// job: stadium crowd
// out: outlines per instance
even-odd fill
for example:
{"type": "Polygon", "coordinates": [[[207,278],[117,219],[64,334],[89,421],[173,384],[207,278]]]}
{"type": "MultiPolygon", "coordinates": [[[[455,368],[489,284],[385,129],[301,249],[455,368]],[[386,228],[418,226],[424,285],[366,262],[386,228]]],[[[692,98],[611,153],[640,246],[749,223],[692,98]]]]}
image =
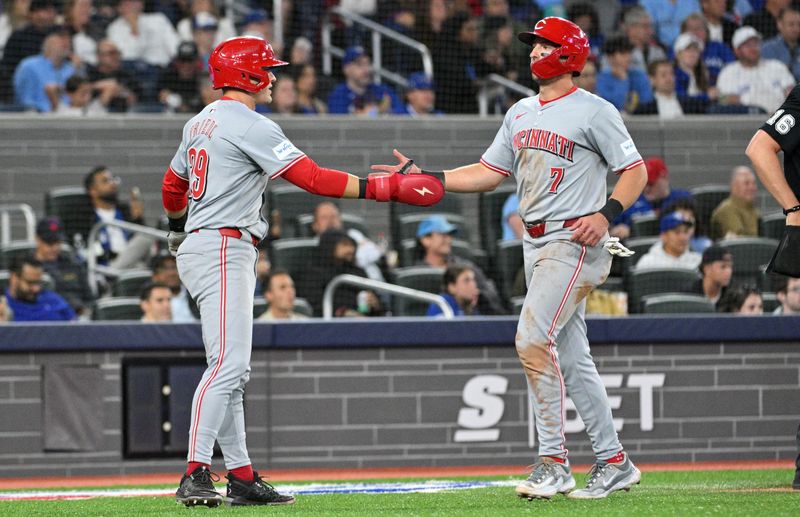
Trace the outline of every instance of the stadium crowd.
{"type": "MultiPolygon", "coordinates": [[[[489,74],[496,74],[532,88],[527,50],[514,36],[545,16],[564,16],[576,22],[589,36],[593,55],[578,85],[605,98],[626,114],[648,114],[666,118],[705,113],[723,114],[773,112],[800,75],[800,7],[796,0],[482,0],[283,0],[282,45],[276,45],[276,55],[292,64],[280,73],[272,104],[259,106],[260,112],[287,114],[347,113],[363,116],[390,114],[417,116],[478,112],[477,92],[489,74]],[[334,18],[333,43],[346,51],[330,76],[321,74],[321,25],[327,10],[336,5],[427,45],[433,57],[433,77],[424,75],[420,56],[384,38],[381,50],[382,67],[406,79],[403,86],[374,80],[370,34],[361,26],[334,18]]],[[[12,0],[3,3],[0,18],[0,101],[2,109],[77,116],[127,112],[193,112],[219,95],[210,86],[205,68],[208,57],[216,43],[235,35],[251,35],[274,40],[273,2],[241,1],[225,3],[208,0],[12,0]]],[[[496,103],[506,107],[517,99],[504,93],[496,103]]]]}

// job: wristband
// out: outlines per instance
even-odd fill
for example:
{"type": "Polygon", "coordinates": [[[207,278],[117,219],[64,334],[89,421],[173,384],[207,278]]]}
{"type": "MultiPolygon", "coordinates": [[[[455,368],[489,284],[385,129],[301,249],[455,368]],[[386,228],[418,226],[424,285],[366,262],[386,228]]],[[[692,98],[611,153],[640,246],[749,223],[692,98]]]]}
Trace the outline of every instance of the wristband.
{"type": "Polygon", "coordinates": [[[622,204],[617,200],[613,198],[609,198],[605,206],[597,212],[602,215],[611,223],[615,219],[624,211],[622,204]]]}
{"type": "Polygon", "coordinates": [[[368,180],[365,178],[359,178],[359,189],[358,198],[361,199],[365,199],[366,197],[367,188],[368,180]]]}
{"type": "Polygon", "coordinates": [[[173,232],[184,232],[188,216],[188,211],[178,218],[168,218],[169,230],[173,232]]]}
{"type": "Polygon", "coordinates": [[[421,172],[435,177],[441,182],[443,186],[447,186],[445,184],[445,175],[444,171],[429,171],[421,169],[421,172]]]}
{"type": "Polygon", "coordinates": [[[791,213],[800,211],[800,205],[797,205],[790,208],[784,209],[783,208],[783,213],[784,215],[788,215],[791,213]]]}

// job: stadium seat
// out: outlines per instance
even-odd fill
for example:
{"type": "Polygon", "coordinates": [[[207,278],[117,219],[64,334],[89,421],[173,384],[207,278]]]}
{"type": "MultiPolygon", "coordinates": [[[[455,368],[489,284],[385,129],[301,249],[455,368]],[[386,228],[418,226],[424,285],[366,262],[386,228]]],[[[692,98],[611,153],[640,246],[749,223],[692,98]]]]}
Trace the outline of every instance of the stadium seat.
{"type": "MultiPolygon", "coordinates": [[[[394,249],[399,249],[401,243],[399,221],[401,216],[412,213],[423,213],[429,215],[433,213],[431,207],[423,207],[404,204],[403,203],[389,202],[389,227],[391,235],[391,242],[394,249]]],[[[454,214],[458,215],[462,213],[461,200],[462,195],[446,195],[435,205],[434,209],[436,213],[441,213],[454,214]]]]}
{"type": "Polygon", "coordinates": [[[495,261],[494,277],[502,299],[507,300],[511,298],[511,294],[513,290],[514,281],[518,272],[523,265],[524,261],[521,240],[514,240],[512,241],[502,241],[498,243],[495,261]]]}
{"type": "Polygon", "coordinates": [[[696,233],[699,235],[710,235],[710,221],[712,212],[722,201],[730,195],[730,189],[728,185],[710,184],[712,185],[703,185],[691,188],[690,192],[694,201],[696,209],[696,219],[697,226],[696,233]]]}
{"type": "Polygon", "coordinates": [[[10,269],[17,259],[26,255],[31,255],[36,249],[36,244],[28,241],[13,241],[5,246],[0,247],[0,269],[10,269]]]}
{"type": "Polygon", "coordinates": [[[646,215],[637,215],[632,217],[631,236],[635,238],[641,237],[656,236],[660,235],[659,216],[652,214],[646,215]]]}
{"type": "Polygon", "coordinates": [[[655,268],[638,271],[633,270],[627,278],[628,306],[630,313],[640,313],[642,309],[642,298],[648,295],[681,292],[687,292],[699,277],[699,273],[691,270],[676,268],[655,268]]]}
{"type": "Polygon", "coordinates": [[[264,298],[259,296],[254,299],[253,306],[253,318],[257,319],[267,310],[268,306],[268,302],[264,298]]]}
{"type": "Polygon", "coordinates": [[[109,297],[99,299],[95,302],[92,314],[92,319],[100,321],[117,320],[139,320],[142,316],[139,297],[109,297]]]}
{"type": "Polygon", "coordinates": [[[112,295],[116,297],[132,297],[139,296],[143,287],[152,280],[152,271],[148,269],[125,270],[112,282],[112,295]]]}
{"type": "MultiPolygon", "coordinates": [[[[302,214],[306,214],[313,210],[316,205],[323,201],[323,199],[293,185],[287,184],[275,187],[267,190],[268,198],[268,202],[267,206],[270,211],[277,209],[280,213],[281,221],[281,238],[289,238],[300,237],[297,233],[297,218],[302,214]]],[[[335,198],[325,198],[324,200],[337,204],[335,198]]],[[[270,213],[270,224],[272,224],[272,217],[270,213]]]]}
{"type": "Polygon", "coordinates": [[[762,292],[763,308],[764,314],[769,314],[773,312],[781,304],[777,298],[777,294],[773,292],[762,292]]]}
{"type": "Polygon", "coordinates": [[[69,186],[65,187],[59,187],[49,190],[45,195],[45,211],[47,216],[58,216],[64,227],[64,231],[70,244],[73,243],[75,235],[79,234],[85,242],[94,220],[94,214],[90,199],[82,186],[69,186]]]}
{"type": "Polygon", "coordinates": [[[649,250],[652,246],[654,244],[660,240],[660,236],[649,236],[645,237],[630,238],[624,241],[625,246],[636,253],[630,257],[614,257],[614,260],[619,262],[623,275],[627,274],[649,250]]]}
{"type": "Polygon", "coordinates": [[[405,214],[399,217],[398,223],[397,227],[399,231],[399,243],[407,239],[416,239],[416,233],[419,226],[422,221],[433,215],[440,215],[445,217],[449,223],[457,227],[457,232],[455,237],[462,240],[469,241],[470,234],[468,226],[463,216],[453,213],[431,212],[427,213],[417,213],[405,214]]]}
{"type": "Polygon", "coordinates": [[[280,268],[289,271],[290,275],[297,280],[299,272],[306,266],[318,247],[318,240],[315,238],[282,238],[272,242],[272,250],[270,258],[273,268],[280,268]]]}
{"type": "MultiPolygon", "coordinates": [[[[366,220],[361,216],[357,214],[347,213],[342,212],[341,217],[344,229],[356,229],[366,236],[370,236],[366,220]]],[[[297,216],[296,223],[296,229],[295,236],[303,238],[314,237],[312,226],[314,216],[313,213],[305,213],[297,216]]]]}
{"type": "Polygon", "coordinates": [[[769,263],[778,245],[779,240],[763,237],[744,237],[740,238],[720,240],[717,244],[730,250],[733,256],[733,282],[750,284],[754,286],[758,284],[761,276],[761,267],[769,263]]]}
{"type": "MultiPolygon", "coordinates": [[[[303,298],[296,298],[294,304],[293,310],[297,313],[302,314],[309,317],[313,317],[313,309],[308,301],[303,298]]],[[[265,313],[269,307],[268,302],[262,297],[256,297],[254,301],[253,313],[254,319],[258,319],[261,315],[265,313]]]]}
{"type": "MultiPolygon", "coordinates": [[[[415,267],[409,267],[399,268],[395,270],[394,283],[401,286],[419,290],[435,294],[439,294],[442,290],[442,276],[445,269],[422,266],[417,266],[415,267]]],[[[429,303],[415,300],[399,296],[392,296],[393,300],[393,316],[421,316],[426,314],[429,303]]]]}
{"type": "Polygon", "coordinates": [[[496,255],[497,243],[502,237],[502,208],[509,195],[516,192],[516,186],[512,180],[504,183],[494,191],[481,193],[479,196],[479,233],[481,246],[489,255],[492,259],[496,255]]]}
{"type": "Polygon", "coordinates": [[[776,212],[763,216],[760,222],[760,236],[779,240],[782,238],[785,225],[786,216],[781,212],[776,212]]]}
{"type": "Polygon", "coordinates": [[[643,308],[643,313],[654,314],[698,313],[715,313],[715,307],[713,302],[701,295],[684,293],[669,293],[667,294],[656,294],[644,296],[642,300],[643,308]]]}

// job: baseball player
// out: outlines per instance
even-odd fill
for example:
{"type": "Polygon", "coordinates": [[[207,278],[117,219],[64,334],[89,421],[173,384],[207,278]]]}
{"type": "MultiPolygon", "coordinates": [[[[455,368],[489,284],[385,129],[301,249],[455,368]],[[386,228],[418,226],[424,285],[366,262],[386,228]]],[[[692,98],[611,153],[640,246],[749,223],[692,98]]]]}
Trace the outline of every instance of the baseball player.
{"type": "MultiPolygon", "coordinates": [[[[640,473],[623,450],[616,433],[605,389],[590,354],[585,321],[586,297],[592,289],[606,280],[614,253],[626,256],[631,253],[607,234],[608,224],[639,197],[646,182],[646,171],[641,158],[616,109],[610,103],[573,85],[573,77],[579,74],[590,52],[586,35],[574,23],[554,16],[539,20],[533,31],[519,34],[519,40],[530,46],[531,72],[541,89],[538,95],[521,100],[509,109],[495,138],[478,163],[442,172],[423,172],[443,176],[447,192],[480,192],[493,190],[509,175],[516,180],[520,214],[526,226],[523,244],[527,291],[516,334],[516,349],[533,392],[533,405],[540,442],[538,459],[529,478],[517,487],[518,495],[529,498],[549,498],[560,492],[575,498],[601,498],[640,482],[640,473]],[[584,488],[575,491],[565,443],[565,397],[568,392],[586,426],[597,459],[584,488]],[[620,177],[610,198],[605,200],[607,170],[612,170],[620,177]]],[[[397,171],[399,166],[375,165],[373,170],[397,171]]],[[[406,156],[394,151],[401,163],[407,163],[406,156]]],[[[412,164],[411,173],[420,170],[412,164]]]]}
{"type": "MultiPolygon", "coordinates": [[[[800,201],[800,130],[796,126],[800,116],[800,85],[796,85],[780,107],[761,127],[752,138],[746,151],[760,180],[780,205],[786,218],[786,225],[780,244],[766,270],[800,279],[800,201]],[[782,170],[778,154],[780,150],[784,152],[782,170]]],[[[798,426],[797,439],[798,453],[793,488],[800,491],[800,426],[798,426]]]]}
{"type": "Polygon", "coordinates": [[[227,503],[234,505],[270,505],[294,503],[293,497],[279,494],[252,469],[245,442],[243,394],[250,370],[253,296],[256,280],[257,243],[266,235],[268,227],[262,211],[267,181],[281,177],[308,191],[323,196],[397,201],[424,206],[437,202],[445,192],[439,179],[428,175],[371,174],[366,180],[345,172],[320,167],[285,137],[278,125],[254,111],[256,94],[265,93],[269,103],[274,80],[273,68],[289,64],[276,59],[268,41],[254,37],[236,37],[220,43],[209,57],[209,70],[214,89],[222,89],[223,96],[188,121],[183,129],[182,140],[163,178],[162,201],[169,220],[169,249],[176,256],[180,277],[200,308],[202,332],[208,366],[195,392],[192,405],[187,468],[175,496],[184,505],[218,506],[223,500],[214,487],[210,468],[214,442],[219,444],[228,470],[227,503]]]}

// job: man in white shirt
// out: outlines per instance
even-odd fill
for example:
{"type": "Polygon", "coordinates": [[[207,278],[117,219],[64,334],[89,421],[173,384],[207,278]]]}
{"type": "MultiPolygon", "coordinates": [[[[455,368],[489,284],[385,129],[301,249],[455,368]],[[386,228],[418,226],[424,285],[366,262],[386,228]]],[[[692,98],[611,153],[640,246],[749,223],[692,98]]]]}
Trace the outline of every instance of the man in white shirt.
{"type": "Polygon", "coordinates": [[[766,113],[772,113],[782,104],[786,96],[795,84],[794,78],[786,66],[778,60],[761,58],[761,36],[753,27],[745,26],[735,30],[732,41],[737,61],[727,65],[721,70],[717,83],[721,104],[751,106],[761,107],[766,113]]]}
{"type": "Polygon", "coordinates": [[[288,272],[284,270],[275,270],[270,272],[264,282],[263,296],[269,305],[267,310],[258,319],[258,321],[291,320],[295,320],[308,319],[308,317],[294,311],[294,305],[296,298],[296,292],[293,280],[288,272]]]}
{"type": "Polygon", "coordinates": [[[701,254],[689,250],[689,245],[695,223],[694,220],[679,212],[670,212],[662,217],[660,223],[660,242],[656,242],[644,256],[636,263],[636,270],[655,268],[681,268],[689,270],[697,270],[701,262],[701,254]]]}
{"type": "Polygon", "coordinates": [[[143,314],[140,321],[150,323],[172,321],[171,308],[171,290],[164,284],[152,283],[144,287],[140,296],[140,305],[143,314]]]}
{"type": "Polygon", "coordinates": [[[107,37],[113,41],[122,53],[122,59],[126,61],[140,61],[152,66],[166,67],[175,55],[180,41],[176,31],[167,17],[162,13],[143,13],[144,4],[143,0],[120,0],[117,8],[119,15],[107,28],[107,37]]]}

